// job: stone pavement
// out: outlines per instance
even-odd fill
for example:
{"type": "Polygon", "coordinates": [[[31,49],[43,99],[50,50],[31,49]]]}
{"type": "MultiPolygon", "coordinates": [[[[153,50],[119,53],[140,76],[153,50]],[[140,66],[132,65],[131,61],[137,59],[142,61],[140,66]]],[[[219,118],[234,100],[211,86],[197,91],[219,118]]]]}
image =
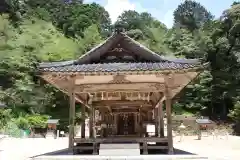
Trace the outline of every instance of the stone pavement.
{"type": "MultiPolygon", "coordinates": [[[[67,156],[56,156],[54,157],[44,156],[33,159],[36,160],[185,160],[192,160],[190,159],[199,160],[205,160],[209,158],[197,156],[183,155],[146,155],[142,155],[140,156],[71,156],[73,157],[67,156]]],[[[225,160],[223,159],[216,159],[217,160],[225,160]]],[[[215,159],[211,159],[211,160],[215,160],[215,159]]]]}
{"type": "Polygon", "coordinates": [[[140,156],[140,147],[139,143],[125,144],[121,144],[117,143],[119,144],[100,144],[99,155],[102,156],[131,156],[135,155],[133,156],[140,156]]]}

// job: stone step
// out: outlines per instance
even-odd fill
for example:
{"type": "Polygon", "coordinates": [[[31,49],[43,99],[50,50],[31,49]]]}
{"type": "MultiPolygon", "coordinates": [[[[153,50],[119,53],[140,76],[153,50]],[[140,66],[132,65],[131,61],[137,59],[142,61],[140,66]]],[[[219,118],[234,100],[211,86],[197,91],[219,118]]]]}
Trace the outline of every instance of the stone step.
{"type": "MultiPolygon", "coordinates": [[[[216,159],[214,158],[209,158],[204,156],[192,155],[149,155],[131,156],[108,156],[90,155],[68,155],[59,155],[57,156],[42,156],[31,158],[31,160],[171,160],[184,160],[182,159],[189,160],[199,160],[216,159]]],[[[216,160],[227,160],[223,158],[222,158],[216,160]]]]}
{"type": "Polygon", "coordinates": [[[102,156],[136,156],[140,155],[140,145],[138,143],[135,143],[131,144],[100,144],[99,155],[102,156]]]}

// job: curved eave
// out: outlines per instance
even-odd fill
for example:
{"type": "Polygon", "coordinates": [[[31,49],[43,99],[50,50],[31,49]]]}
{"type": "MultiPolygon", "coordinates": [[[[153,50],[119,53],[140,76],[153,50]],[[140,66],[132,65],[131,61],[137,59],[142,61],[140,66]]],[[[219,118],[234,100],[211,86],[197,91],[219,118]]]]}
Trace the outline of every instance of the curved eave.
{"type": "Polygon", "coordinates": [[[168,74],[175,73],[184,73],[182,74],[189,72],[199,72],[199,73],[203,71],[203,69],[199,68],[190,68],[192,69],[176,70],[170,70],[152,71],[134,71],[116,72],[54,72],[44,71],[39,75],[46,75],[46,74],[55,76],[56,75],[74,76],[80,75],[81,76],[90,76],[107,75],[149,75],[153,74],[158,75],[168,74]]]}
{"type": "Polygon", "coordinates": [[[39,72],[41,73],[45,72],[52,73],[67,74],[69,73],[74,74],[89,75],[93,75],[120,74],[150,74],[162,73],[179,72],[190,72],[188,71],[194,72],[192,71],[198,72],[205,69],[203,68],[206,66],[199,65],[176,63],[163,62],[161,63],[110,63],[96,64],[74,65],[69,65],[61,64],[61,66],[57,66],[53,65],[53,67],[47,67],[39,68],[39,72]]]}

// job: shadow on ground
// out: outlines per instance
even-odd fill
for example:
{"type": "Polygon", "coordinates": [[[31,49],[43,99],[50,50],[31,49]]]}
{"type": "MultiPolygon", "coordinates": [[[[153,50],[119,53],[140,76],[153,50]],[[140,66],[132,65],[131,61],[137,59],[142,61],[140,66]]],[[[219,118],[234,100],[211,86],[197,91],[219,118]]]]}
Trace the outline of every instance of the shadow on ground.
{"type": "MultiPolygon", "coordinates": [[[[51,152],[45,153],[40,155],[36,155],[36,156],[30,158],[35,158],[41,156],[58,156],[63,155],[67,156],[65,155],[72,155],[70,154],[69,154],[68,149],[67,147],[66,149],[58,150],[51,152]]],[[[174,151],[175,155],[196,155],[198,154],[188,152],[183,150],[177,149],[175,147],[174,151]]],[[[149,153],[147,154],[152,155],[166,155],[166,153],[159,151],[149,151],[149,153]]],[[[83,152],[80,154],[77,155],[92,155],[91,153],[83,152]]]]}

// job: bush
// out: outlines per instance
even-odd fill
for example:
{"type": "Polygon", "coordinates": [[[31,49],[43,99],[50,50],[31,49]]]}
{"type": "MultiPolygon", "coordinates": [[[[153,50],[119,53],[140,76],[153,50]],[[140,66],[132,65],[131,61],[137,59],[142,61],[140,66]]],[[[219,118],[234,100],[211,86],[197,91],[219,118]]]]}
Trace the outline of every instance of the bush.
{"type": "Polygon", "coordinates": [[[13,111],[10,109],[0,109],[0,129],[3,129],[11,119],[12,117],[11,112],[13,111]]]}
{"type": "Polygon", "coordinates": [[[30,125],[28,120],[24,117],[20,117],[16,119],[15,122],[15,123],[19,128],[24,130],[29,129],[30,125]]]}
{"type": "Polygon", "coordinates": [[[234,106],[234,109],[230,111],[229,116],[230,117],[237,122],[240,122],[240,102],[238,101],[237,101],[234,106]]]}
{"type": "Polygon", "coordinates": [[[21,137],[22,133],[21,135],[21,131],[16,124],[12,121],[11,121],[9,122],[8,122],[6,126],[5,125],[4,130],[5,134],[9,135],[9,136],[18,138],[21,137]]]}
{"type": "Polygon", "coordinates": [[[233,127],[234,133],[234,134],[239,135],[240,135],[240,101],[237,101],[234,106],[234,109],[230,111],[229,115],[228,116],[230,117],[236,122],[233,127]]]}
{"type": "Polygon", "coordinates": [[[46,127],[46,123],[49,118],[50,117],[46,115],[42,115],[36,114],[34,115],[29,115],[25,118],[27,119],[29,124],[31,128],[44,128],[46,127]]]}

